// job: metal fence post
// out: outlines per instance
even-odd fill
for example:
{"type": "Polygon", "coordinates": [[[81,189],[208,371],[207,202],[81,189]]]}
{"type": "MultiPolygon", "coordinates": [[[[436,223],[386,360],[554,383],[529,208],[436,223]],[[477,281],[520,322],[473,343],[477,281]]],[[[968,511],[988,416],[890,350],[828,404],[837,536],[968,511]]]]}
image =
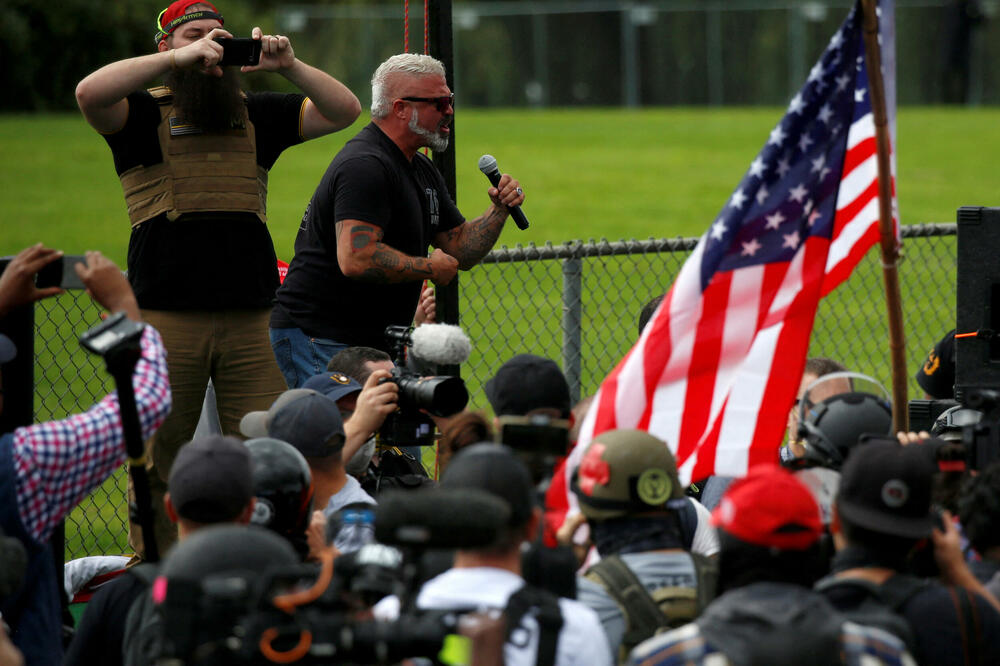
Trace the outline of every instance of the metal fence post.
{"type": "Polygon", "coordinates": [[[582,287],[582,260],[578,255],[563,260],[562,267],[563,280],[562,299],[562,317],[561,326],[563,338],[562,351],[563,370],[570,388],[570,397],[573,404],[579,401],[581,389],[581,355],[582,287]]]}

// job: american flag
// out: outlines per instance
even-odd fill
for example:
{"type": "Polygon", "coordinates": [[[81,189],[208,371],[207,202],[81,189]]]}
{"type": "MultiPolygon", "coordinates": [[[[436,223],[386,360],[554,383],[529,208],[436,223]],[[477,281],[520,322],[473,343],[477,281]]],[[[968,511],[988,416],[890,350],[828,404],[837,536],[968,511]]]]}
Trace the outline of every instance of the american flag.
{"type": "MultiPolygon", "coordinates": [[[[799,386],[818,300],[846,279],[867,250],[879,240],[876,140],[862,35],[862,10],[856,5],[823,53],[715,221],[701,239],[638,341],[601,385],[565,469],[568,482],[593,436],[613,428],[642,428],[666,441],[675,455],[683,484],[715,474],[739,477],[756,463],[776,461],[789,410],[799,386]]],[[[882,31],[882,50],[892,53],[891,31],[882,31]]],[[[892,18],[890,6],[881,19],[892,18]]]]}

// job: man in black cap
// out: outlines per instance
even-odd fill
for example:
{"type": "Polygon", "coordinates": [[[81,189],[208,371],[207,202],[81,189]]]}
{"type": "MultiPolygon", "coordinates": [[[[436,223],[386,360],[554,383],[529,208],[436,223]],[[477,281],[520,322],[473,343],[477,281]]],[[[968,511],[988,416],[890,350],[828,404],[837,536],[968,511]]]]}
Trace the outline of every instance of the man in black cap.
{"type": "Polygon", "coordinates": [[[949,399],[954,397],[955,372],[955,336],[956,330],[952,329],[940,340],[936,343],[915,375],[917,382],[925,392],[925,397],[929,399],[949,399]]]}
{"type": "Polygon", "coordinates": [[[241,423],[241,432],[250,437],[272,437],[289,443],[304,456],[312,473],[314,489],[314,506],[319,507],[327,517],[347,505],[361,502],[375,504],[375,500],[362,489],[357,479],[347,474],[344,466],[345,428],[337,403],[312,389],[291,389],[282,394],[267,412],[253,412],[246,415],[241,423]]]}
{"type": "MultiPolygon", "coordinates": [[[[250,455],[246,447],[233,437],[210,436],[182,445],[171,468],[164,500],[166,514],[178,527],[178,540],[182,541],[196,531],[206,526],[223,523],[248,524],[253,511],[254,497],[250,455]]],[[[150,565],[138,565],[100,588],[87,605],[65,657],[65,664],[101,664],[107,666],[121,664],[126,618],[133,603],[148,587],[154,571],[150,565]]]]}
{"type": "Polygon", "coordinates": [[[922,664],[1000,664],[1000,605],[973,576],[963,558],[958,533],[948,512],[937,513],[931,508],[932,480],[935,470],[933,459],[917,444],[873,443],[852,452],[843,468],[831,531],[838,551],[833,562],[833,574],[817,584],[817,589],[839,610],[863,623],[877,624],[877,619],[891,612],[905,619],[911,636],[899,636],[909,643],[915,658],[922,664]],[[918,578],[906,573],[918,543],[932,538],[934,558],[940,573],[940,581],[918,578]]]}
{"type": "MultiPolygon", "coordinates": [[[[443,488],[483,490],[503,500],[510,507],[510,517],[506,529],[501,530],[494,544],[481,549],[456,551],[453,568],[426,582],[417,596],[416,605],[419,609],[440,610],[478,608],[507,609],[508,633],[504,649],[504,663],[508,666],[535,664],[610,664],[610,651],[598,618],[593,611],[576,601],[548,596],[551,606],[542,602],[517,620],[512,614],[509,604],[511,598],[526,586],[521,574],[521,548],[537,534],[540,512],[534,501],[535,490],[527,467],[506,447],[483,443],[462,449],[451,461],[440,484],[443,488]],[[545,629],[540,629],[539,616],[545,629]]],[[[378,619],[394,619],[398,614],[398,598],[390,597],[376,605],[375,612],[378,619]]]]}

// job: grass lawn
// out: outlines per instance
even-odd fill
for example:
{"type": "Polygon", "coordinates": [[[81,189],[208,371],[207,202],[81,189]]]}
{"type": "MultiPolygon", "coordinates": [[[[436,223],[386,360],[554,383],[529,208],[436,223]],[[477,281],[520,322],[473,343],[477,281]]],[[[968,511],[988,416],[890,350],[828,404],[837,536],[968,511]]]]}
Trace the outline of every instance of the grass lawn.
{"type": "MultiPolygon", "coordinates": [[[[462,110],[457,117],[459,207],[470,217],[487,207],[487,182],[475,167],[480,154],[489,153],[521,181],[528,196],[524,208],[533,225],[525,232],[509,224],[498,244],[565,242],[571,240],[698,236],[708,227],[781,115],[782,109],[698,109],[506,111],[462,110]]],[[[0,254],[9,254],[40,240],[74,254],[97,248],[124,266],[129,231],[124,204],[107,145],[76,115],[0,116],[0,194],[3,198],[0,254]]],[[[898,197],[903,222],[953,221],[960,205],[997,205],[993,159],[1000,149],[999,110],[903,108],[899,114],[898,197]]],[[[562,273],[559,261],[484,266],[462,276],[462,323],[475,343],[473,356],[463,369],[475,407],[486,407],[479,388],[501,361],[522,350],[561,358],[562,273]]],[[[583,390],[591,392],[635,338],[635,318],[642,303],[667,288],[684,257],[678,255],[646,255],[586,261],[583,276],[583,390]]],[[[878,261],[869,255],[857,274],[820,307],[811,353],[833,356],[888,383],[888,359],[884,350],[885,330],[878,261]]],[[[92,308],[81,321],[74,295],[68,295],[46,305],[43,337],[62,339],[38,356],[38,417],[59,416],[86,407],[100,390],[104,371],[76,350],[75,334],[97,321],[92,308]]],[[[935,239],[909,244],[902,274],[912,364],[954,322],[954,239],[935,239]]],[[[300,215],[333,154],[362,126],[361,121],[345,132],[290,149],[279,160],[270,178],[269,223],[279,257],[289,260],[300,215]]],[[[121,473],[76,511],[67,525],[67,554],[116,552],[124,548],[121,473]],[[93,525],[79,530],[74,521],[93,525]]]]}

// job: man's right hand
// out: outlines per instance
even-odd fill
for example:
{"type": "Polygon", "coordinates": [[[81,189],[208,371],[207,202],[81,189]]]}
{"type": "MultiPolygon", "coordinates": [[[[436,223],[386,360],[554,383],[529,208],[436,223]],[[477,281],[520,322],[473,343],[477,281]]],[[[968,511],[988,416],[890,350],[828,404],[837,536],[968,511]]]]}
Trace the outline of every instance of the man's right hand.
{"type": "Polygon", "coordinates": [[[432,272],[431,280],[437,285],[447,285],[453,280],[459,269],[459,263],[457,259],[438,248],[434,249],[429,258],[431,262],[432,272]]]}
{"type": "Polygon", "coordinates": [[[221,28],[215,28],[202,38],[184,46],[173,50],[171,64],[178,69],[197,68],[207,74],[218,77],[223,76],[223,70],[218,64],[222,58],[224,49],[220,44],[214,41],[217,38],[232,38],[232,34],[221,28]]]}
{"type": "Polygon", "coordinates": [[[13,309],[44,298],[62,293],[62,289],[57,286],[40,289],[35,286],[35,276],[43,267],[63,256],[63,251],[45,247],[41,242],[22,250],[12,259],[0,277],[0,318],[13,309]]]}
{"type": "Polygon", "coordinates": [[[380,428],[388,415],[394,412],[398,406],[398,384],[391,382],[378,383],[383,379],[388,378],[392,375],[388,370],[375,370],[368,378],[362,390],[358,395],[354,412],[349,419],[350,429],[345,423],[345,429],[360,433],[365,440],[380,428]]]}
{"type": "Polygon", "coordinates": [[[124,311],[129,318],[135,321],[141,321],[140,312],[133,291],[122,271],[110,260],[97,251],[89,251],[85,253],[86,265],[78,263],[73,267],[93,299],[104,308],[111,312],[124,311]]]}

